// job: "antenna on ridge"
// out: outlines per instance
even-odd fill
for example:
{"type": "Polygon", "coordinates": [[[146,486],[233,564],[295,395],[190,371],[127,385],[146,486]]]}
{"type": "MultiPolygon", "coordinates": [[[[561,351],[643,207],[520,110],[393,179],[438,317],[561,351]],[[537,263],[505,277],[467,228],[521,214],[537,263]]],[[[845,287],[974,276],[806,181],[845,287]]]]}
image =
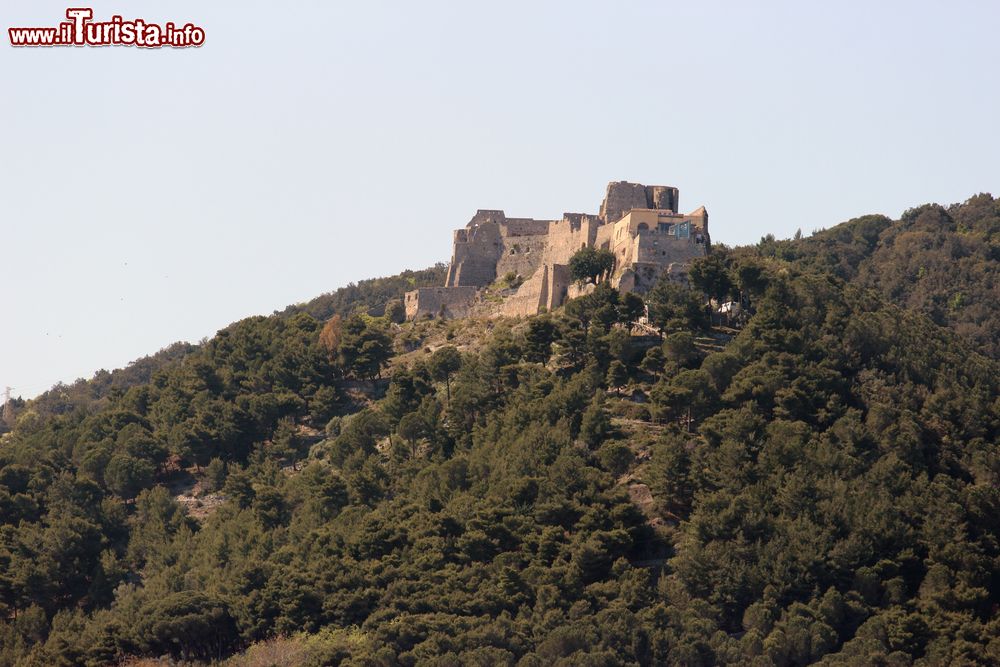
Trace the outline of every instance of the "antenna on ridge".
{"type": "Polygon", "coordinates": [[[11,387],[7,386],[4,392],[4,400],[2,414],[2,420],[8,427],[13,428],[14,424],[14,407],[11,398],[11,387]]]}

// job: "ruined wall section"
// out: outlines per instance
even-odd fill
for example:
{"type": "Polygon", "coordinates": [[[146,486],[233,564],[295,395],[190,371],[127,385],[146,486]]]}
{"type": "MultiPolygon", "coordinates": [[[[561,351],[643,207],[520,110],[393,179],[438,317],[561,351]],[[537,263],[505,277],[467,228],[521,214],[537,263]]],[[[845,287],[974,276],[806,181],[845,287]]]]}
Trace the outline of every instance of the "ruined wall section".
{"type": "Polygon", "coordinates": [[[645,186],[648,208],[670,211],[676,213],[679,207],[679,191],[677,188],[668,186],[645,186]]]}
{"type": "Polygon", "coordinates": [[[556,264],[550,267],[548,283],[549,293],[543,305],[550,311],[562,305],[566,301],[569,288],[572,282],[568,265],[556,264]]]}
{"type": "Polygon", "coordinates": [[[520,286],[516,292],[505,300],[500,311],[503,315],[514,317],[526,316],[536,314],[547,300],[549,292],[548,276],[549,272],[547,265],[543,265],[524,283],[520,286]]]}
{"type": "Polygon", "coordinates": [[[496,278],[496,270],[503,248],[503,242],[501,234],[501,223],[505,220],[503,211],[489,210],[481,210],[471,219],[465,229],[455,230],[453,255],[446,283],[448,287],[463,286],[485,286],[491,284],[496,278]]]}
{"type": "Polygon", "coordinates": [[[692,259],[707,254],[710,243],[707,213],[703,207],[687,215],[678,214],[679,196],[677,188],[666,186],[649,186],[621,181],[609,184],[598,215],[567,213],[559,220],[539,220],[528,218],[507,218],[502,210],[479,210],[464,228],[455,232],[453,254],[445,288],[422,289],[407,293],[406,309],[408,317],[443,314],[457,318],[471,312],[481,313],[493,304],[478,300],[477,289],[489,286],[499,278],[513,273],[526,280],[505,302],[496,302],[492,312],[518,316],[562,306],[568,297],[584,293],[593,286],[576,286],[570,278],[568,264],[574,253],[585,247],[603,248],[613,252],[616,262],[611,281],[621,291],[647,291],[662,274],[682,280],[692,259]]]}
{"type": "Polygon", "coordinates": [[[676,187],[664,186],[646,186],[639,184],[621,181],[609,183],[604,200],[601,205],[599,216],[605,223],[613,223],[619,220],[632,209],[656,209],[677,213],[679,206],[679,191],[676,187]]]}
{"type": "Polygon", "coordinates": [[[503,249],[496,268],[497,278],[513,273],[527,279],[531,277],[542,264],[548,243],[548,230],[552,221],[523,218],[509,218],[501,226],[501,233],[503,241],[503,249]]]}
{"type": "Polygon", "coordinates": [[[508,237],[504,237],[504,248],[496,267],[496,277],[503,277],[509,273],[513,273],[524,278],[530,278],[539,268],[542,264],[548,244],[548,236],[544,235],[508,237]]]}
{"type": "Polygon", "coordinates": [[[547,234],[551,220],[539,220],[528,218],[507,218],[504,224],[505,234],[508,237],[532,236],[543,235],[547,234]]]}
{"type": "Polygon", "coordinates": [[[421,288],[405,293],[404,302],[407,319],[415,319],[423,317],[434,317],[441,316],[453,318],[460,318],[468,316],[477,298],[478,289],[474,286],[421,288]]]}
{"type": "Polygon", "coordinates": [[[609,183],[604,200],[600,206],[599,217],[606,223],[612,223],[617,221],[627,212],[635,208],[647,208],[646,189],[643,185],[621,181],[609,183]]]}
{"type": "Polygon", "coordinates": [[[543,309],[552,310],[562,305],[565,301],[572,282],[568,267],[561,264],[540,266],[531,279],[521,286],[518,291],[504,302],[501,312],[507,316],[527,316],[536,314],[543,309]]]}
{"type": "Polygon", "coordinates": [[[574,253],[586,246],[593,246],[597,238],[598,228],[602,224],[599,218],[587,214],[565,213],[562,220],[554,221],[549,225],[548,246],[545,256],[544,262],[549,265],[561,264],[566,265],[574,253]]]}

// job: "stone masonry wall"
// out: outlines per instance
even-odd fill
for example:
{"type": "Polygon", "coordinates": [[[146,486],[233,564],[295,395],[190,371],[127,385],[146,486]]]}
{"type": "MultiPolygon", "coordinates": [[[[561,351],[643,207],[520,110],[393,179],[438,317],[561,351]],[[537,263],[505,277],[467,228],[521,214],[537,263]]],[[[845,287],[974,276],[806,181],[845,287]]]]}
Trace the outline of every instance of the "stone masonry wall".
{"type": "Polygon", "coordinates": [[[613,182],[608,185],[606,195],[600,209],[600,218],[606,223],[613,223],[620,219],[624,214],[633,209],[659,209],[677,212],[679,205],[679,192],[677,188],[666,186],[646,186],[639,184],[623,182],[613,182]]]}
{"type": "Polygon", "coordinates": [[[478,289],[474,286],[422,288],[405,293],[404,302],[407,319],[416,319],[422,317],[443,315],[447,317],[456,318],[466,317],[475,301],[477,296],[478,289]]]}
{"type": "Polygon", "coordinates": [[[556,264],[551,267],[549,278],[549,292],[547,302],[543,305],[550,311],[560,306],[566,301],[568,289],[571,283],[571,278],[568,266],[561,264],[556,264]]]}
{"type": "Polygon", "coordinates": [[[472,311],[483,313],[489,304],[478,301],[477,290],[491,284],[498,278],[513,273],[526,279],[515,293],[494,308],[493,313],[520,316],[558,307],[570,296],[582,290],[571,282],[568,266],[570,258],[583,247],[605,248],[613,252],[617,266],[610,280],[620,290],[646,291],[661,275],[683,280],[690,261],[707,253],[710,245],[707,213],[703,207],[687,215],[678,214],[679,196],[677,188],[666,186],[649,186],[621,181],[609,184],[598,216],[566,212],[560,220],[539,220],[528,218],[507,218],[502,210],[479,210],[464,228],[455,232],[453,255],[445,287],[414,290],[406,295],[406,311],[409,318],[440,314],[459,318],[472,311]],[[682,237],[671,231],[681,222],[690,222],[690,233],[682,237]]]}
{"type": "Polygon", "coordinates": [[[504,227],[504,233],[506,237],[545,235],[548,231],[550,220],[539,220],[527,218],[507,218],[504,227]]]}
{"type": "Polygon", "coordinates": [[[583,247],[595,245],[598,227],[602,223],[597,217],[581,214],[565,214],[563,219],[552,223],[549,228],[548,243],[544,261],[548,264],[567,264],[572,255],[583,247]]]}
{"type": "Polygon", "coordinates": [[[503,250],[496,265],[496,276],[500,278],[510,273],[514,273],[527,279],[531,277],[542,264],[548,243],[548,234],[527,236],[503,236],[503,250]]]}
{"type": "Polygon", "coordinates": [[[544,303],[548,295],[548,267],[543,265],[524,283],[520,286],[516,292],[505,300],[501,309],[503,315],[513,317],[525,316],[535,314],[544,303]]]}
{"type": "Polygon", "coordinates": [[[502,307],[501,313],[506,316],[516,317],[536,314],[542,309],[553,310],[565,302],[571,283],[569,271],[566,265],[557,264],[553,265],[544,265],[538,269],[531,279],[523,284],[514,295],[507,298],[502,307]]]}
{"type": "Polygon", "coordinates": [[[496,269],[503,247],[499,223],[490,221],[482,223],[475,227],[455,232],[454,252],[447,282],[447,286],[486,286],[496,279],[496,269]]]}

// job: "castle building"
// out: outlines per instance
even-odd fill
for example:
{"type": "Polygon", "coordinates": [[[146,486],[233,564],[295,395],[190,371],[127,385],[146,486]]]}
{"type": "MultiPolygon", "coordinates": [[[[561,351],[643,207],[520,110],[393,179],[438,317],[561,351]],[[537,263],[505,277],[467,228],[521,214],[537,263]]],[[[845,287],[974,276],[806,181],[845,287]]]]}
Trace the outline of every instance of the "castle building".
{"type": "Polygon", "coordinates": [[[609,279],[619,291],[647,292],[664,274],[683,281],[690,261],[707,253],[710,243],[707,212],[703,206],[688,215],[678,213],[679,194],[677,188],[665,186],[647,186],[622,181],[609,184],[598,214],[566,213],[558,220],[539,220],[528,218],[507,218],[502,210],[479,210],[464,228],[454,232],[452,257],[445,287],[418,289],[405,294],[406,317],[438,316],[463,317],[475,310],[483,289],[505,276],[517,276],[523,281],[493,313],[510,316],[529,315],[559,307],[569,298],[584,293],[589,286],[574,285],[567,266],[573,254],[585,246],[612,251],[616,261],[609,279]]]}

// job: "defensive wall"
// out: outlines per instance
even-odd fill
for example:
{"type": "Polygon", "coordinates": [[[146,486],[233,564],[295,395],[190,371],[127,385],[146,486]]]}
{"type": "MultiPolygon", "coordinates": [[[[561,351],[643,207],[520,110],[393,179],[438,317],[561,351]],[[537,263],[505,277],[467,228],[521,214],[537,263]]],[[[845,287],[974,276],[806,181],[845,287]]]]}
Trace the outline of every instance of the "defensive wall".
{"type": "Polygon", "coordinates": [[[452,258],[445,287],[415,290],[406,295],[407,317],[436,316],[463,317],[473,310],[479,291],[508,276],[519,276],[524,282],[495,312],[507,315],[526,315],[560,306],[567,298],[582,291],[572,285],[568,265],[573,254],[586,247],[607,249],[615,256],[615,266],[609,278],[615,287],[623,291],[646,291],[664,275],[680,280],[686,279],[687,267],[694,258],[705,255],[709,251],[708,216],[704,206],[689,214],[678,214],[679,189],[668,186],[648,186],[620,181],[609,184],[597,215],[582,213],[566,213],[558,220],[507,218],[503,210],[478,210],[465,227],[454,232],[452,258]]]}

